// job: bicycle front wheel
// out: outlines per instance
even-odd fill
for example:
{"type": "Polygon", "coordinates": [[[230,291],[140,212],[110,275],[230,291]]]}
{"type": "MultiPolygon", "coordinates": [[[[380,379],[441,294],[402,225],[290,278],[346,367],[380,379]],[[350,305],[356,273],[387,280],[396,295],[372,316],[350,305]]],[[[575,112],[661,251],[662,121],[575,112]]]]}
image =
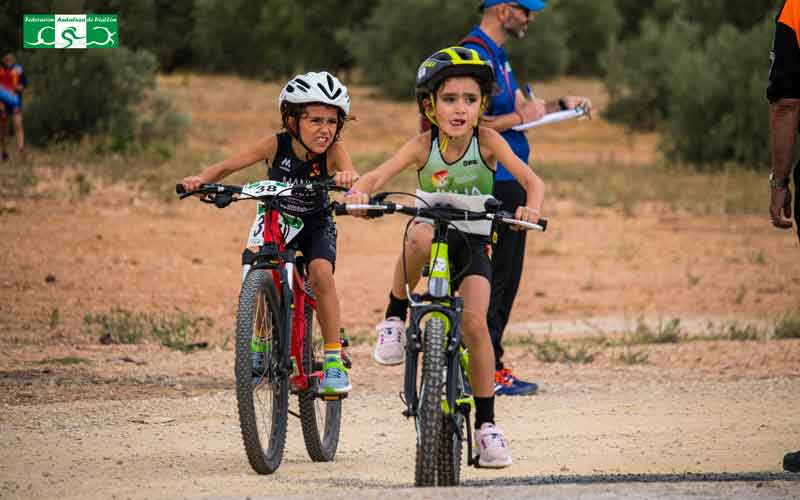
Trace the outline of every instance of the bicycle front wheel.
{"type": "MultiPolygon", "coordinates": [[[[319,397],[317,393],[320,377],[309,377],[309,389],[298,394],[299,400],[300,417],[305,446],[312,461],[325,462],[333,460],[338,446],[341,423],[341,413],[342,403],[340,399],[326,401],[319,397]]],[[[314,319],[314,311],[311,306],[305,305],[305,316],[306,328],[303,346],[303,368],[307,375],[321,372],[324,355],[324,342],[319,325],[314,319]]]]}
{"type": "Polygon", "coordinates": [[[237,314],[235,361],[236,392],[240,425],[245,449],[250,465],[258,474],[270,474],[279,468],[284,452],[288,413],[288,375],[280,367],[282,349],[287,348],[281,345],[280,332],[281,323],[279,303],[276,288],[269,271],[258,269],[249,271],[242,285],[237,314]]]}
{"type": "Polygon", "coordinates": [[[455,486],[459,485],[463,442],[462,438],[468,431],[468,419],[460,410],[458,400],[465,397],[464,387],[465,375],[457,359],[449,364],[448,376],[456,377],[456,384],[458,388],[456,408],[450,408],[451,415],[443,415],[442,428],[438,462],[437,479],[439,486],[455,486]]]}
{"type": "Polygon", "coordinates": [[[436,476],[443,421],[442,400],[444,377],[445,357],[444,346],[445,324],[442,318],[434,316],[426,323],[424,331],[424,346],[422,356],[422,366],[418,414],[416,419],[417,431],[417,440],[415,482],[415,486],[434,486],[436,482],[436,476]]]}

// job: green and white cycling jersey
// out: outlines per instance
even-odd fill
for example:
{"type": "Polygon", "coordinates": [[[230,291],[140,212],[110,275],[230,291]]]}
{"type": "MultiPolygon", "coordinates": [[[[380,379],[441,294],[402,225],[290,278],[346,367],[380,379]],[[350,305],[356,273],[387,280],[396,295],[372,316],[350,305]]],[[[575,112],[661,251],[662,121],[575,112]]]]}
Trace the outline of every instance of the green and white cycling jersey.
{"type": "MultiPolygon", "coordinates": [[[[416,193],[419,198],[416,202],[418,207],[439,204],[446,204],[457,208],[475,211],[483,211],[485,201],[492,197],[494,176],[494,172],[482,158],[476,129],[464,154],[455,162],[448,164],[441,155],[438,137],[438,127],[433,127],[431,131],[432,140],[429,155],[425,165],[418,170],[419,188],[416,193]]],[[[453,223],[459,229],[468,233],[489,236],[491,228],[491,220],[483,221],[462,221],[453,223]]]]}

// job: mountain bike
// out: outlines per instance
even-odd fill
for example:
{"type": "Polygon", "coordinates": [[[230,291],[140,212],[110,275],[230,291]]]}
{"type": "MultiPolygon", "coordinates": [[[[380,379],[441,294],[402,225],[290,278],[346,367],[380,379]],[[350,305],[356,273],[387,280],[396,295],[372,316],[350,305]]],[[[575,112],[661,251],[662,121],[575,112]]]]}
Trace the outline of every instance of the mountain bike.
{"type": "MultiPolygon", "coordinates": [[[[251,200],[259,202],[257,215],[242,260],[245,271],[237,309],[235,356],[235,382],[239,420],[245,449],[250,465],[258,474],[270,474],[277,470],[283,458],[289,414],[300,418],[306,450],[313,461],[332,461],[337,450],[341,424],[342,396],[320,396],[317,391],[323,374],[324,343],[318,323],[314,321],[316,300],[306,279],[307,262],[292,245],[292,240],[302,230],[303,221],[290,213],[299,196],[318,192],[326,201],[318,209],[320,214],[333,212],[334,205],[328,201],[327,192],[346,190],[327,182],[302,185],[290,185],[276,181],[266,180],[241,186],[205,184],[195,191],[186,192],[180,183],[175,188],[181,199],[197,194],[201,200],[223,208],[236,201],[251,200]],[[290,392],[298,397],[299,413],[290,411],[288,401],[290,392]]],[[[346,367],[351,368],[350,359],[343,350],[343,361],[346,367]]],[[[347,338],[342,338],[343,347],[347,345],[347,338]]]]}
{"type": "Polygon", "coordinates": [[[541,219],[535,224],[514,219],[513,214],[499,210],[499,202],[492,198],[487,201],[483,213],[444,206],[421,206],[412,207],[386,201],[386,197],[391,194],[414,196],[407,193],[381,193],[372,197],[369,204],[338,205],[334,210],[338,214],[353,210],[365,210],[368,216],[376,217],[385,214],[400,213],[414,217],[429,219],[434,228],[429,261],[422,274],[427,280],[427,290],[424,294],[409,293],[411,317],[406,334],[404,384],[402,397],[405,407],[402,415],[415,420],[416,434],[415,486],[454,486],[459,484],[463,443],[467,439],[467,464],[478,466],[478,457],[473,452],[470,417],[474,402],[469,383],[469,354],[462,342],[461,318],[463,311],[463,298],[454,295],[451,288],[450,261],[448,251],[448,233],[456,222],[489,220],[495,223],[514,224],[542,231],[546,230],[547,220],[541,219]]]}

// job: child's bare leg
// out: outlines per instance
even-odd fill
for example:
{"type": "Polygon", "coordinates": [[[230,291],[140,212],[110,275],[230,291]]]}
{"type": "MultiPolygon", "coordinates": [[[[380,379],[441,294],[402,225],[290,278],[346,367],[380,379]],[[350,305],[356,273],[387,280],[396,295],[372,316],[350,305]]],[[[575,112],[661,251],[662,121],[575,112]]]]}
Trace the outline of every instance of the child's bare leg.
{"type": "Polygon", "coordinates": [[[333,275],[333,265],[326,259],[314,259],[309,265],[309,275],[312,289],[317,299],[317,315],[326,345],[340,343],[340,305],[333,275]]]}
{"type": "Polygon", "coordinates": [[[422,270],[430,257],[431,242],[433,234],[433,229],[429,224],[420,223],[411,225],[405,247],[406,266],[404,271],[402,256],[397,259],[393,277],[392,294],[399,299],[407,299],[406,286],[406,281],[408,281],[409,289],[413,291],[420,279],[422,270]]]}
{"type": "Polygon", "coordinates": [[[24,148],[24,133],[22,121],[22,112],[16,112],[12,117],[12,121],[14,128],[16,140],[17,152],[22,152],[24,148]]]}
{"type": "Polygon", "coordinates": [[[458,291],[464,300],[464,311],[462,315],[462,327],[465,344],[469,350],[470,358],[470,383],[476,397],[492,397],[494,393],[494,356],[486,319],[488,309],[490,293],[490,284],[486,277],[475,275],[465,277],[458,291]]]}
{"type": "Polygon", "coordinates": [[[4,112],[0,111],[0,152],[2,152],[3,159],[7,158],[6,142],[6,138],[8,123],[7,117],[4,112]]]}

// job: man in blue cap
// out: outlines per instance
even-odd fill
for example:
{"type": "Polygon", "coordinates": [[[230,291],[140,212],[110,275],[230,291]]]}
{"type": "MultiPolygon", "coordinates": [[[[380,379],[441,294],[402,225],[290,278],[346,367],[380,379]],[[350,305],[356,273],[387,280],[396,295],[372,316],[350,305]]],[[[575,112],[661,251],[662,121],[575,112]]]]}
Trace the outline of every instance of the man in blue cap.
{"type": "MultiPolygon", "coordinates": [[[[492,98],[481,123],[500,132],[517,156],[528,164],[530,149],[525,133],[511,129],[517,125],[539,119],[545,114],[582,105],[591,108],[591,102],[583,97],[569,95],[549,103],[532,97],[529,90],[524,94],[516,81],[503,46],[509,38],[524,38],[536,12],[545,8],[546,0],[484,0],[479,7],[482,13],[481,22],[461,41],[462,45],[477,50],[482,57],[492,62],[499,91],[492,98]]],[[[492,281],[491,300],[487,319],[495,353],[496,369],[495,395],[532,395],[538,391],[537,384],[520,380],[503,363],[502,339],[519,286],[523,268],[527,231],[513,231],[510,226],[503,225],[493,231],[492,281]]],[[[494,196],[502,202],[504,210],[514,212],[518,206],[525,203],[526,193],[506,169],[498,162],[494,186],[494,196]]]]}

